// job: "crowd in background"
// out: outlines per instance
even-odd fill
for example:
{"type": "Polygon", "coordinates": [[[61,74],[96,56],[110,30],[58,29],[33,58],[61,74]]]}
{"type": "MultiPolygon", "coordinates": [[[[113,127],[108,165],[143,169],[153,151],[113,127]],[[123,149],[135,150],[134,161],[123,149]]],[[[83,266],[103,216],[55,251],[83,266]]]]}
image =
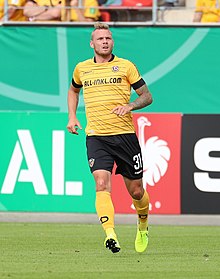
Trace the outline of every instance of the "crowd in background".
{"type": "Polygon", "coordinates": [[[101,15],[99,9],[93,7],[99,6],[98,0],[82,0],[82,9],[77,0],[8,0],[8,8],[6,12],[4,12],[5,5],[4,0],[0,0],[0,19],[3,20],[7,16],[7,20],[14,21],[95,21],[99,19],[101,15]]]}
{"type": "MultiPolygon", "coordinates": [[[[0,0],[0,21],[22,21],[42,22],[49,21],[76,22],[91,22],[100,20],[103,21],[145,21],[149,20],[148,14],[152,12],[152,0],[8,0],[7,5],[5,4],[4,0],[0,0]],[[128,15],[127,7],[135,7],[138,9],[131,9],[128,15]],[[149,10],[140,9],[140,7],[149,7],[149,10]],[[119,9],[123,7],[125,9],[119,9]],[[110,7],[114,9],[109,9],[110,7]]],[[[194,15],[191,22],[220,22],[220,9],[219,0],[195,0],[195,6],[194,15]]],[[[175,8],[175,4],[179,0],[164,0],[162,4],[165,7],[170,9],[175,8]]],[[[160,0],[157,5],[161,5],[160,0]]]]}

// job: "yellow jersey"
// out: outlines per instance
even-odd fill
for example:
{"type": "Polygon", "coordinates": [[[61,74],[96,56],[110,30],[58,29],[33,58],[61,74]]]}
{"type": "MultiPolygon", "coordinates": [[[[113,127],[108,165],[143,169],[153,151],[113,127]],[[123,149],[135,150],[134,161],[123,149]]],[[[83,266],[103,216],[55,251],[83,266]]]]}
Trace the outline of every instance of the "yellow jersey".
{"type": "Polygon", "coordinates": [[[123,116],[119,116],[113,113],[112,114],[112,109],[119,105],[125,105],[129,103],[131,95],[131,85],[142,79],[135,65],[128,60],[117,57],[113,55],[111,61],[104,63],[95,63],[94,58],[78,63],[75,68],[73,74],[73,86],[78,87],[83,87],[83,94],[85,106],[87,122],[86,133],[88,135],[111,135],[131,133],[135,132],[131,113],[126,114],[123,116]]]}
{"type": "MultiPolygon", "coordinates": [[[[9,18],[8,20],[13,21],[24,21],[28,20],[26,18],[23,14],[23,9],[17,9],[14,13],[10,20],[9,18]]],[[[25,5],[26,1],[27,0],[8,0],[8,6],[21,7],[23,7],[25,5]]],[[[0,0],[0,19],[4,16],[5,12],[4,11],[4,0],[0,0]]]]}
{"type": "Polygon", "coordinates": [[[201,22],[217,22],[219,21],[220,13],[220,0],[197,0],[196,3],[196,7],[195,12],[200,12],[202,13],[202,17],[201,22]]]}

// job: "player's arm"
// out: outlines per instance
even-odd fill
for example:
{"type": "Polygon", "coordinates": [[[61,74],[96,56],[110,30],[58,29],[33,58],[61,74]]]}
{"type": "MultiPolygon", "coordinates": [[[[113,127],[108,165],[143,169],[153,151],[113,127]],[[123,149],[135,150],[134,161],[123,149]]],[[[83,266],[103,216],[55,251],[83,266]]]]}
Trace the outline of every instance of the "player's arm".
{"type": "Polygon", "coordinates": [[[138,98],[132,102],[124,106],[117,106],[111,111],[114,113],[120,116],[122,116],[131,111],[143,108],[151,104],[153,100],[152,97],[151,93],[150,93],[148,88],[146,84],[143,79],[141,79],[136,83],[132,85],[132,86],[138,95],[138,98]]]}
{"type": "Polygon", "coordinates": [[[149,105],[153,102],[152,96],[146,84],[144,83],[142,86],[136,89],[135,90],[139,97],[137,99],[127,105],[131,108],[131,110],[135,110],[143,108],[149,105]]]}
{"type": "Polygon", "coordinates": [[[78,135],[78,131],[77,133],[78,128],[81,129],[82,129],[81,125],[76,116],[77,106],[78,108],[79,96],[80,88],[75,87],[71,84],[69,89],[68,92],[68,110],[69,120],[67,126],[67,130],[71,133],[78,135]]]}

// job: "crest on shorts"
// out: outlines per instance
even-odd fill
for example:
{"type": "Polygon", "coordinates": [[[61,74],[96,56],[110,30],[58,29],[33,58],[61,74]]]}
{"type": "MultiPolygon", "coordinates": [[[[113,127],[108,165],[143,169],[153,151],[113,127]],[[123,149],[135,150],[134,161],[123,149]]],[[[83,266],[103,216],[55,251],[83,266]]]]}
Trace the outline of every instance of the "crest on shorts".
{"type": "Polygon", "coordinates": [[[112,69],[113,72],[115,72],[119,71],[119,66],[113,66],[112,69]]]}
{"type": "Polygon", "coordinates": [[[90,159],[89,160],[89,166],[92,168],[94,164],[95,160],[96,159],[92,158],[90,159]]]}

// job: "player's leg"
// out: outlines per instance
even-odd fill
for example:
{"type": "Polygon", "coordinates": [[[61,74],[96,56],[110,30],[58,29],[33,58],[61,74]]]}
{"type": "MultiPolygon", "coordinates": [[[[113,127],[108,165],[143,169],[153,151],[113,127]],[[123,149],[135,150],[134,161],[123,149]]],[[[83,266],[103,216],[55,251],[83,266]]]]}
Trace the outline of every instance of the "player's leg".
{"type": "Polygon", "coordinates": [[[104,230],[106,234],[106,237],[104,243],[105,247],[109,249],[114,253],[118,252],[120,251],[120,247],[114,228],[114,208],[111,197],[111,174],[109,171],[103,170],[97,170],[93,172],[93,174],[96,184],[96,208],[97,214],[104,230]]]}
{"type": "Polygon", "coordinates": [[[135,247],[138,252],[143,252],[147,248],[148,240],[148,230],[147,232],[148,224],[149,198],[148,194],[143,187],[142,177],[143,175],[143,163],[140,145],[136,134],[127,134],[121,135],[118,138],[120,141],[118,152],[116,158],[115,158],[117,165],[116,173],[120,173],[123,177],[128,191],[133,200],[133,203],[138,215],[138,226],[137,235],[135,243],[135,247]]]}
{"type": "Polygon", "coordinates": [[[132,198],[134,207],[135,207],[138,217],[137,232],[135,242],[135,248],[137,252],[144,252],[146,249],[148,245],[148,224],[149,202],[149,196],[145,189],[143,188],[142,179],[132,180],[125,177],[124,176],[124,180],[128,191],[132,198]]]}
{"type": "Polygon", "coordinates": [[[91,136],[86,138],[87,149],[87,153],[90,169],[93,176],[95,180],[96,186],[96,208],[97,214],[104,230],[106,234],[106,238],[104,243],[106,248],[110,249],[113,253],[118,252],[120,248],[114,229],[114,208],[111,197],[111,175],[114,163],[114,159],[112,157],[109,152],[106,151],[106,147],[104,142],[101,137],[91,136]]]}

